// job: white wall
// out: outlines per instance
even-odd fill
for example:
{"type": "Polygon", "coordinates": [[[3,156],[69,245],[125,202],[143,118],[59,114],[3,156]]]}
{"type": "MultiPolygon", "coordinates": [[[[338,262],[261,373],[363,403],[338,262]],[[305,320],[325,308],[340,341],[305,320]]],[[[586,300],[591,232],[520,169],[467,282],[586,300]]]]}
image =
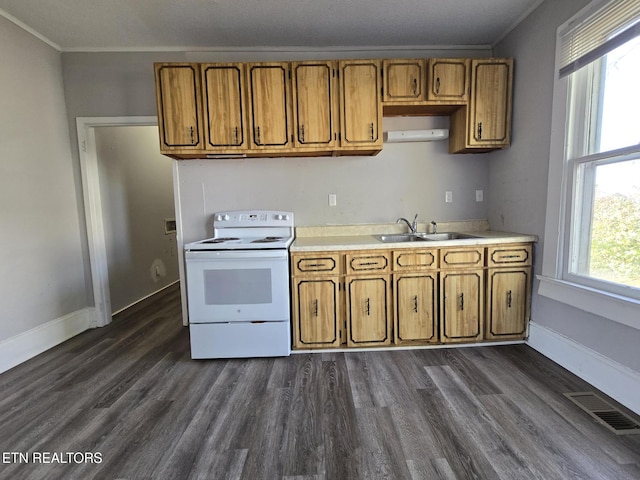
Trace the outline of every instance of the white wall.
{"type": "MultiPolygon", "coordinates": [[[[2,63],[0,70],[0,244],[0,342],[88,307],[81,242],[84,232],[80,226],[81,204],[77,203],[78,193],[70,147],[62,79],[60,53],[0,16],[0,56],[2,63]]],[[[8,351],[8,343],[1,347],[8,351]]]]}
{"type": "MultiPolygon", "coordinates": [[[[449,156],[446,152],[446,143],[389,145],[377,157],[294,158],[186,161],[180,163],[182,215],[185,242],[211,235],[210,216],[215,210],[263,207],[293,210],[299,225],[331,223],[394,221],[398,217],[419,213],[421,219],[462,219],[487,217],[486,203],[475,204],[475,190],[487,188],[487,154],[449,156]],[[327,205],[327,193],[338,193],[338,206],[331,210],[327,205]],[[454,204],[444,205],[444,190],[454,190],[454,204]],[[266,188],[264,178],[274,182],[266,188]]],[[[383,50],[369,49],[305,50],[284,48],[272,51],[161,52],[145,53],[62,53],[69,126],[75,128],[75,117],[141,116],[156,115],[153,62],[259,61],[354,58],[372,58],[485,57],[491,55],[487,49],[407,49],[383,50]]],[[[448,119],[443,117],[417,119],[407,118],[384,119],[384,128],[425,128],[424,125],[447,126],[448,119]]],[[[71,135],[72,151],[76,151],[76,138],[71,135]]],[[[86,257],[88,248],[85,242],[82,249],[86,257]]]]}
{"type": "MultiPolygon", "coordinates": [[[[489,220],[492,225],[508,230],[525,231],[538,235],[540,239],[536,254],[536,273],[540,273],[543,245],[549,164],[550,134],[554,77],[555,37],[557,27],[588,4],[588,0],[547,0],[496,47],[496,56],[512,56],[516,58],[514,96],[513,141],[511,149],[490,154],[490,171],[489,220]]],[[[534,283],[532,321],[559,334],[571,342],[587,349],[605,359],[640,373],[640,331],[549,299],[537,294],[537,282],[534,283]]]]}
{"type": "Polygon", "coordinates": [[[128,126],[124,127],[98,127],[95,133],[108,269],[110,297],[112,312],[117,312],[150,295],[178,280],[178,261],[175,233],[165,234],[164,218],[175,218],[173,187],[173,160],[158,153],[158,129],[154,126],[128,126]]]}
{"type": "MultiPolygon", "coordinates": [[[[185,161],[179,163],[180,185],[184,240],[189,241],[211,236],[211,213],[221,210],[259,208],[294,211],[297,225],[309,225],[394,222],[398,217],[412,218],[417,212],[420,221],[435,221],[487,218],[486,202],[475,202],[475,189],[488,189],[488,169],[486,155],[448,155],[448,141],[429,142],[385,144],[382,152],[372,157],[336,157],[185,161]],[[328,196],[331,192],[337,194],[337,207],[328,207],[328,196]],[[454,203],[444,203],[445,190],[453,191],[454,203]]],[[[420,118],[383,118],[384,130],[417,129],[448,127],[448,117],[424,117],[420,118]]]]}

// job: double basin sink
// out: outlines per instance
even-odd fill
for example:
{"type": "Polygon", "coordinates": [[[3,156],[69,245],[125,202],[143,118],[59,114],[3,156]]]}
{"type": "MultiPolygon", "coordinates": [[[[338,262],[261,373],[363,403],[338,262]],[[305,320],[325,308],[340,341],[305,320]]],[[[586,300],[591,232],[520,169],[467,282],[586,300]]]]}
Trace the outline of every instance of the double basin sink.
{"type": "Polygon", "coordinates": [[[389,234],[379,235],[374,235],[374,237],[384,243],[414,242],[435,241],[439,241],[480,238],[478,236],[455,232],[447,232],[445,233],[434,233],[430,234],[424,233],[389,234]]]}

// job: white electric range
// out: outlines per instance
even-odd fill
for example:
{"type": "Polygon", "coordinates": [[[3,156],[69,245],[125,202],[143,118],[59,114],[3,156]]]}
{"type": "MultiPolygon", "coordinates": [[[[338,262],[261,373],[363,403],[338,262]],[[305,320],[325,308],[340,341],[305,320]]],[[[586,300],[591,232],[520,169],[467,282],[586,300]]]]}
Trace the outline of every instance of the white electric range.
{"type": "Polygon", "coordinates": [[[258,210],[217,212],[213,221],[214,237],[184,245],[185,254],[188,308],[192,359],[216,358],[290,356],[291,346],[289,287],[289,247],[294,239],[294,216],[292,212],[258,210]]]}

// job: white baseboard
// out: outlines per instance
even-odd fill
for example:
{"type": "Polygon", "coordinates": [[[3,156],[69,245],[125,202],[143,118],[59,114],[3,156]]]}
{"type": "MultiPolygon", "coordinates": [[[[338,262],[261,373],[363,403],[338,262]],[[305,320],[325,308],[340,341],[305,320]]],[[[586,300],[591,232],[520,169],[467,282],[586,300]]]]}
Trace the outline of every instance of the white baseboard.
{"type": "Polygon", "coordinates": [[[600,390],[631,410],[640,415],[640,373],[610,359],[591,349],[586,347],[559,333],[532,322],[530,326],[530,333],[527,344],[536,350],[600,390]]]}
{"type": "Polygon", "coordinates": [[[75,336],[84,331],[95,326],[95,308],[89,307],[53,320],[32,329],[0,342],[0,373],[4,372],[75,336]]]}

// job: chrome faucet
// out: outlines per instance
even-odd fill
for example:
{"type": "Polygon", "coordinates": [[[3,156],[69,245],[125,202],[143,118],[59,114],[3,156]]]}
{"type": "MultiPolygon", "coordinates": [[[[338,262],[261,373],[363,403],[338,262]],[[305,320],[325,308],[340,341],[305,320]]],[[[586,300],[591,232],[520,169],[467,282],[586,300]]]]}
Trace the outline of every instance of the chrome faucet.
{"type": "Polygon", "coordinates": [[[397,219],[396,223],[399,223],[404,222],[408,227],[410,231],[410,233],[414,234],[417,233],[417,222],[418,214],[416,214],[411,224],[406,218],[402,217],[397,219]]]}
{"type": "Polygon", "coordinates": [[[436,234],[437,232],[437,223],[434,221],[432,221],[430,222],[433,227],[433,232],[431,233],[436,234]]]}

